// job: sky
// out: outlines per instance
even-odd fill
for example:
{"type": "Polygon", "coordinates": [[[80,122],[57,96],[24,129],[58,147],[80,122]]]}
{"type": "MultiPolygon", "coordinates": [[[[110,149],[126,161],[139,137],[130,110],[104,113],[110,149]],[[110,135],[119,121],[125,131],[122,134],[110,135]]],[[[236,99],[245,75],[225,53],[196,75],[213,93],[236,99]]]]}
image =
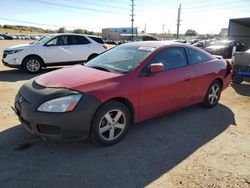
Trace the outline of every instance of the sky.
{"type": "MultiPolygon", "coordinates": [[[[0,3],[0,24],[20,25],[33,26],[48,29],[57,29],[60,27],[65,27],[70,30],[80,28],[100,32],[102,28],[117,27],[131,27],[131,0],[52,0],[2,0],[0,3]]],[[[180,33],[184,33],[188,29],[194,29],[200,34],[216,34],[220,32],[221,28],[228,28],[229,19],[233,18],[250,17],[250,0],[134,0],[135,6],[134,26],[138,27],[139,32],[144,30],[146,24],[146,32],[149,33],[176,33],[177,9],[181,3],[181,20],[180,33]]]]}

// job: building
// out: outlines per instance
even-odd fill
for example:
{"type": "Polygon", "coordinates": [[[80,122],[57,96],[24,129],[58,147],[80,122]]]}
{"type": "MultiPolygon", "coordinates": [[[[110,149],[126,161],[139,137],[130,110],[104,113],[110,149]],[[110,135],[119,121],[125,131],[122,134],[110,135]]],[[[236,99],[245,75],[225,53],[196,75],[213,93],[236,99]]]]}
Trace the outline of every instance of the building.
{"type": "Polygon", "coordinates": [[[229,20],[228,37],[233,40],[237,40],[249,46],[250,46],[250,18],[238,18],[236,19],[231,19],[229,20]]]}
{"type": "MultiPolygon", "coordinates": [[[[125,27],[121,28],[106,28],[102,29],[102,37],[106,39],[113,40],[120,40],[122,39],[122,35],[132,35],[132,28],[130,27],[125,27]]],[[[133,33],[135,37],[137,34],[137,28],[133,28],[133,33]]]]}
{"type": "Polygon", "coordinates": [[[220,36],[225,37],[229,36],[228,35],[228,28],[221,28],[220,36]]]}

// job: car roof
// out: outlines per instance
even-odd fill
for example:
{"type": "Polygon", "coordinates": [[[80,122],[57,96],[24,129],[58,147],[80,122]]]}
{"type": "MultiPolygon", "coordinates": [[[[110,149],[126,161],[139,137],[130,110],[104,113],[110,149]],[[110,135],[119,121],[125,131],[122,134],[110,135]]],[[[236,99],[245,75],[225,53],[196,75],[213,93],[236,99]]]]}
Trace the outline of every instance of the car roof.
{"type": "Polygon", "coordinates": [[[85,36],[98,38],[103,38],[100,36],[94,35],[90,35],[86,34],[85,36]]]}
{"type": "Polygon", "coordinates": [[[139,42],[134,42],[123,44],[121,45],[128,46],[134,46],[147,47],[158,48],[166,46],[184,46],[182,47],[190,46],[185,44],[172,41],[141,41],[139,42]]]}
{"type": "Polygon", "coordinates": [[[212,59],[215,59],[215,57],[207,52],[196,47],[188,44],[182,43],[171,41],[141,41],[139,42],[132,42],[123,44],[120,46],[131,46],[148,47],[155,48],[157,49],[163,47],[180,47],[192,49],[196,49],[195,50],[207,55],[209,57],[212,59]]]}
{"type": "Polygon", "coordinates": [[[54,36],[67,35],[73,35],[76,36],[74,35],[83,36],[91,37],[95,37],[102,38],[100,36],[92,35],[83,34],[73,33],[57,33],[53,34],[50,34],[54,36]]]}

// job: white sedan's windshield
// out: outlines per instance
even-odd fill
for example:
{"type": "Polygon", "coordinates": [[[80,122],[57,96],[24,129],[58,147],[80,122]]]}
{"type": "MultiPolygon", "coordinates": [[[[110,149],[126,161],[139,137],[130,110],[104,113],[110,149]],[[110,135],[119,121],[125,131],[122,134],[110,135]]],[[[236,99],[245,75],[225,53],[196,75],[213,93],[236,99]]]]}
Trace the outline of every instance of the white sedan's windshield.
{"type": "Polygon", "coordinates": [[[90,61],[86,64],[86,66],[95,68],[107,71],[114,72],[123,73],[127,73],[133,70],[150,54],[154,51],[155,48],[149,47],[132,46],[128,46],[124,45],[126,46],[119,46],[112,49],[104,53],[90,61]]]}
{"type": "Polygon", "coordinates": [[[53,35],[48,35],[44,37],[43,37],[33,43],[39,43],[44,44],[45,43],[54,37],[56,36],[53,35]]]}

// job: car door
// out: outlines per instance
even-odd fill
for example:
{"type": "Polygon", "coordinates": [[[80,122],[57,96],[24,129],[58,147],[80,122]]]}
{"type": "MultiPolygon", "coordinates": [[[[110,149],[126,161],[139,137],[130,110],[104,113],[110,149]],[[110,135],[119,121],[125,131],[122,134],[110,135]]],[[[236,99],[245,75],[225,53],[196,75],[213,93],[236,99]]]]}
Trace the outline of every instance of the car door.
{"type": "Polygon", "coordinates": [[[57,63],[68,62],[73,61],[72,58],[73,55],[71,51],[71,45],[68,44],[68,36],[66,35],[61,35],[52,39],[45,44],[43,50],[45,63],[57,63]]]}
{"type": "Polygon", "coordinates": [[[71,35],[68,37],[68,41],[71,46],[70,53],[71,51],[72,57],[72,61],[83,61],[87,60],[90,55],[95,52],[92,49],[92,45],[90,41],[85,37],[80,35],[71,35]]]}
{"type": "Polygon", "coordinates": [[[174,110],[181,107],[187,106],[190,102],[192,94],[192,81],[194,74],[192,68],[188,66],[186,54],[184,48],[180,47],[172,47],[170,48],[166,48],[162,50],[156,55],[144,69],[140,78],[139,79],[139,91],[140,113],[142,119],[149,118],[154,116],[165,112],[174,110]],[[145,74],[149,66],[155,63],[163,63],[165,71],[160,73],[152,74],[145,74]]]}
{"type": "Polygon", "coordinates": [[[214,79],[216,72],[214,69],[215,66],[213,65],[219,63],[216,61],[212,61],[211,57],[201,51],[191,48],[187,47],[186,50],[188,56],[189,62],[189,66],[193,69],[195,76],[192,80],[193,88],[191,89],[195,92],[191,93],[193,94],[192,99],[195,102],[201,102],[204,98],[208,88],[211,83],[214,79]]]}

